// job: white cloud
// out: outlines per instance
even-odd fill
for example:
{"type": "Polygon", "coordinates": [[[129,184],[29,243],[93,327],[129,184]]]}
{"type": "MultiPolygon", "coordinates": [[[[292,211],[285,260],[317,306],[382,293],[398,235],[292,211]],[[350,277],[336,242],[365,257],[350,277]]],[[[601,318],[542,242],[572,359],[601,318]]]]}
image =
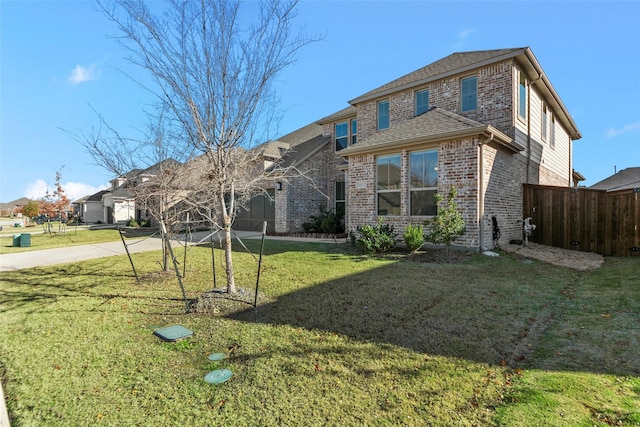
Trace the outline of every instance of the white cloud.
{"type": "Polygon", "coordinates": [[[45,180],[39,179],[34,182],[27,184],[24,194],[24,197],[31,199],[40,199],[45,196],[47,191],[50,187],[45,180]]]}
{"type": "Polygon", "coordinates": [[[71,71],[67,81],[73,84],[79,84],[87,81],[94,80],[97,76],[97,68],[95,64],[91,64],[89,67],[85,67],[78,65],[71,71]]]}
{"type": "Polygon", "coordinates": [[[470,28],[469,29],[465,29],[461,31],[458,33],[458,37],[460,41],[464,40],[468,36],[476,30],[470,28]]]}
{"type": "Polygon", "coordinates": [[[626,133],[636,130],[640,130],[640,121],[639,121],[623,126],[624,127],[618,129],[610,128],[608,129],[606,134],[607,138],[612,138],[620,135],[626,133]]]}
{"type": "MultiPolygon", "coordinates": [[[[108,184],[101,185],[97,187],[86,183],[71,182],[63,183],[61,184],[65,194],[72,202],[79,199],[84,196],[91,195],[97,192],[108,188],[108,184]]],[[[47,183],[44,179],[39,179],[34,182],[27,185],[25,190],[24,197],[37,200],[45,197],[48,189],[51,194],[55,189],[55,185],[47,183]]]]}

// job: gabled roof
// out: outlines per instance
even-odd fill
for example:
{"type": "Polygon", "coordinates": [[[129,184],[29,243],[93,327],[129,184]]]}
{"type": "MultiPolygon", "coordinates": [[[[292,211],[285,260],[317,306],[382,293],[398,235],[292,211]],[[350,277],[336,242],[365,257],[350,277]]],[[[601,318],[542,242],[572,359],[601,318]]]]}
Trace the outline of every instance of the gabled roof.
{"type": "Polygon", "coordinates": [[[515,152],[524,150],[509,137],[490,125],[486,125],[440,108],[434,107],[425,113],[400,123],[388,129],[379,132],[365,140],[340,151],[340,155],[346,156],[357,154],[379,151],[399,147],[405,148],[426,143],[480,135],[493,136],[494,141],[515,152]]]}
{"type": "Polygon", "coordinates": [[[329,123],[331,122],[340,120],[349,117],[356,116],[357,108],[353,106],[349,106],[337,112],[323,118],[318,121],[319,124],[329,123]]]}
{"type": "Polygon", "coordinates": [[[633,167],[624,169],[609,177],[589,187],[592,189],[600,189],[610,191],[622,190],[625,189],[640,188],[640,167],[633,167]]]}
{"type": "Polygon", "coordinates": [[[288,150],[279,166],[284,167],[290,167],[299,165],[332,141],[332,137],[324,137],[321,135],[318,136],[297,145],[288,150]]]}
{"type": "Polygon", "coordinates": [[[303,127],[281,137],[276,140],[289,144],[290,147],[293,147],[299,144],[307,141],[317,136],[322,134],[322,126],[316,123],[312,123],[303,127]]]}
{"type": "Polygon", "coordinates": [[[401,90],[411,87],[423,84],[474,69],[496,62],[511,58],[526,48],[512,48],[510,49],[504,49],[462,52],[454,53],[448,56],[394,80],[368,92],[350,101],[349,104],[356,104],[401,90]]]}
{"type": "Polygon", "coordinates": [[[101,191],[86,197],[86,200],[81,200],[77,202],[83,201],[86,202],[101,202],[102,200],[103,195],[110,192],[110,190],[101,190],[101,191]]]}
{"type": "Polygon", "coordinates": [[[544,98],[550,105],[559,121],[565,126],[573,140],[580,139],[582,136],[573,119],[549,80],[529,47],[463,52],[454,53],[448,56],[372,90],[348,102],[353,105],[387,96],[393,93],[427,84],[434,81],[471,71],[481,67],[511,59],[516,60],[532,83],[538,88],[544,98]]]}

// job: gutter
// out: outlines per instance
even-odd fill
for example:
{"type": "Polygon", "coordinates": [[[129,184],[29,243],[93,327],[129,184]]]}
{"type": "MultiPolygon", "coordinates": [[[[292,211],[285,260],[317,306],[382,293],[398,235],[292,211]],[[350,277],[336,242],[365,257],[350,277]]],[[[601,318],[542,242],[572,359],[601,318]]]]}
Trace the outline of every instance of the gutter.
{"type": "Polygon", "coordinates": [[[521,151],[525,148],[517,144],[510,138],[492,126],[487,125],[477,127],[427,136],[420,136],[369,145],[359,143],[340,151],[340,155],[346,157],[358,154],[367,154],[381,152],[391,151],[398,148],[405,149],[409,149],[414,146],[440,142],[458,138],[469,137],[487,134],[496,135],[495,141],[504,147],[516,153],[521,151]]]}

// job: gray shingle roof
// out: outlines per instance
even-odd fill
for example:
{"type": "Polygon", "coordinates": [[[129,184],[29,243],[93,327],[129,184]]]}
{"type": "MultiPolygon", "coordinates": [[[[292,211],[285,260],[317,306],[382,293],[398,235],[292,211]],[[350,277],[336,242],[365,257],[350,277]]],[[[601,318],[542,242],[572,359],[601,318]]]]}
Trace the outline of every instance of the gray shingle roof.
{"type": "Polygon", "coordinates": [[[316,123],[312,123],[281,137],[276,140],[289,144],[292,147],[309,140],[317,136],[322,134],[322,126],[316,123]]]}
{"type": "Polygon", "coordinates": [[[503,49],[463,52],[454,53],[448,56],[394,80],[368,92],[350,101],[350,104],[355,104],[400,90],[404,88],[426,83],[435,80],[442,78],[450,74],[457,74],[467,70],[471,70],[492,62],[497,62],[512,57],[514,57],[523,52],[526,48],[510,48],[508,49],[503,49]]]}
{"type": "Polygon", "coordinates": [[[348,117],[352,116],[356,116],[357,108],[353,106],[349,106],[337,112],[323,118],[318,121],[319,124],[327,123],[339,120],[348,117]]]}
{"type": "Polygon", "coordinates": [[[409,144],[448,139],[458,136],[479,134],[489,132],[496,134],[503,145],[509,146],[514,150],[519,150],[523,148],[514,145],[512,139],[489,126],[437,107],[433,107],[425,113],[400,123],[388,129],[381,131],[366,139],[341,151],[342,155],[374,151],[401,144],[409,144]]]}
{"type": "Polygon", "coordinates": [[[87,202],[99,202],[102,200],[102,196],[105,194],[110,192],[110,190],[103,190],[89,196],[87,196],[86,200],[83,201],[87,202]]]}
{"type": "Polygon", "coordinates": [[[318,136],[297,145],[288,150],[280,166],[285,167],[290,167],[294,165],[298,165],[303,162],[326,145],[331,142],[332,138],[330,137],[324,137],[321,135],[318,136]]]}
{"type": "Polygon", "coordinates": [[[624,169],[609,177],[589,187],[592,189],[600,189],[610,191],[622,190],[625,189],[640,188],[640,167],[633,167],[624,169]]]}

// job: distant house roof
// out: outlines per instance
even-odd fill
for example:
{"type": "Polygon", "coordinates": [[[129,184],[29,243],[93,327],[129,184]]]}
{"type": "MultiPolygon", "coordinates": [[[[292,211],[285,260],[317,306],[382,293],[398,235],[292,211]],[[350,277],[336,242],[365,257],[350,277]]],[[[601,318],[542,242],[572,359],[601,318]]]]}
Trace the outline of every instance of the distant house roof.
{"type": "Polygon", "coordinates": [[[624,169],[609,177],[589,187],[593,189],[600,189],[610,191],[623,190],[625,189],[640,188],[640,167],[633,167],[624,169]]]}
{"type": "Polygon", "coordinates": [[[403,122],[389,129],[382,131],[363,141],[343,149],[340,154],[345,156],[375,151],[385,150],[396,146],[407,147],[413,144],[422,144],[426,142],[434,142],[449,139],[484,134],[493,134],[496,142],[514,151],[522,151],[523,147],[516,144],[512,139],[490,125],[486,125],[440,108],[434,107],[425,113],[403,122]]]}
{"type": "Polygon", "coordinates": [[[98,192],[89,196],[88,197],[85,201],[88,202],[101,202],[102,200],[103,195],[110,192],[110,190],[102,190],[98,192]]]}

